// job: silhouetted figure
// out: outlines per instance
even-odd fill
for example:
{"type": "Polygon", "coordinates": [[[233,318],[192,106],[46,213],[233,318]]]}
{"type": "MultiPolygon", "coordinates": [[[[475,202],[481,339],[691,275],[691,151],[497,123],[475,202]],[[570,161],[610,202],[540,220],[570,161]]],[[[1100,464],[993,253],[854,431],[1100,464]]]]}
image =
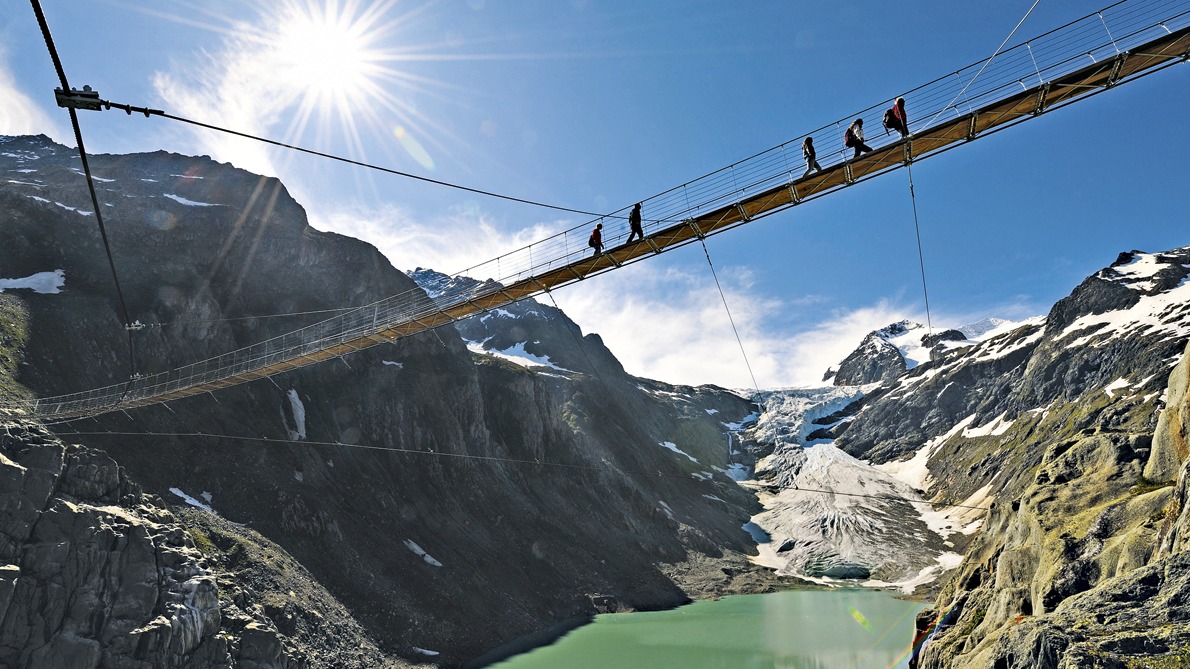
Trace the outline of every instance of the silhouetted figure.
{"type": "Polygon", "coordinates": [[[873,150],[864,143],[863,130],[863,119],[858,117],[849,127],[845,133],[844,143],[845,147],[854,148],[854,154],[853,159],[858,158],[864,152],[869,152],[873,150]]]}
{"type": "Polygon", "coordinates": [[[907,122],[907,115],[904,97],[898,97],[895,102],[894,106],[885,112],[883,122],[887,133],[889,129],[898,131],[902,138],[907,137],[909,133],[907,122]]]}
{"type": "Polygon", "coordinates": [[[602,234],[601,231],[603,226],[600,222],[592,232],[589,239],[589,246],[594,249],[593,256],[598,256],[602,254],[603,250],[602,234]]]}
{"type": "Polygon", "coordinates": [[[813,138],[808,136],[804,140],[802,146],[803,154],[807,167],[807,169],[803,175],[803,178],[809,176],[812,171],[821,171],[822,169],[816,159],[816,151],[813,145],[813,138]]]}
{"type": "Polygon", "coordinates": [[[637,203],[632,210],[629,216],[629,222],[631,230],[626,243],[632,243],[634,235],[641,240],[644,238],[642,226],[641,203],[637,203]]]}

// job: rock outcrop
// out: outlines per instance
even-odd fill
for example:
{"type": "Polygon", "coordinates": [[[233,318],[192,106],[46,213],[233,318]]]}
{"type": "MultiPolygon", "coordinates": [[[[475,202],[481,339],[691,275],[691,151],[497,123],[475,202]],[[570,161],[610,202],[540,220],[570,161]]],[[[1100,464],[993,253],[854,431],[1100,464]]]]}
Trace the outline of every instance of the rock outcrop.
{"type": "MultiPolygon", "coordinates": [[[[206,544],[206,535],[174,515],[128,480],[124,469],[103,453],[78,445],[67,445],[36,424],[9,421],[0,426],[0,522],[0,666],[37,669],[107,667],[150,669],[181,667],[223,667],[293,669],[314,666],[408,666],[385,657],[346,615],[334,631],[324,629],[299,640],[280,631],[266,603],[288,595],[276,592],[231,595],[223,585],[232,575],[208,561],[220,551],[196,543],[195,538],[206,544]]],[[[307,611],[318,616],[342,612],[342,607],[309,581],[304,587],[319,592],[322,606],[307,611]]]]}
{"type": "Polygon", "coordinates": [[[883,459],[918,451],[905,442],[933,436],[927,450],[932,494],[995,500],[966,557],[918,625],[926,641],[913,663],[918,667],[1125,667],[1180,666],[1190,638],[1190,613],[1181,603],[1186,595],[1188,562],[1183,550],[1186,444],[1180,421],[1186,410],[1186,345],[1190,327],[1184,295],[1190,248],[1155,254],[1134,252],[1086,281],[1057,305],[1046,319],[914,370],[868,409],[862,409],[842,439],[849,449],[883,459]],[[900,412],[909,424],[878,426],[878,417],[900,412]]]}
{"type": "Polygon", "coordinates": [[[905,335],[912,330],[921,330],[921,325],[906,320],[868,334],[857,349],[847,356],[839,365],[833,376],[832,382],[838,386],[854,386],[893,381],[904,374],[908,368],[904,355],[891,340],[905,335]]]}

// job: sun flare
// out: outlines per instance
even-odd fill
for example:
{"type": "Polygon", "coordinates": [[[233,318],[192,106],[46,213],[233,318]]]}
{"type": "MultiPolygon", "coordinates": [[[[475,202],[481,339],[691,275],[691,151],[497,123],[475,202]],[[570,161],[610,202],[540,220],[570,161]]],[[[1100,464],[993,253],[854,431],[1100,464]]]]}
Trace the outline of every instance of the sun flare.
{"type": "Polygon", "coordinates": [[[391,11],[397,0],[367,3],[357,0],[284,0],[269,12],[275,18],[270,30],[261,32],[264,55],[273,78],[268,89],[280,98],[274,102],[297,111],[290,116],[287,138],[299,142],[311,128],[320,147],[333,140],[332,134],[345,142],[352,155],[362,157],[367,154],[362,130],[367,129],[370,135],[382,127],[396,136],[392,147],[431,171],[435,163],[415,135],[423,135],[432,122],[420,116],[406,98],[419,88],[420,79],[393,67],[402,57],[392,46],[400,41],[397,32],[404,27],[401,15],[394,18],[391,11]]]}
{"type": "MultiPolygon", "coordinates": [[[[285,142],[365,160],[378,153],[401,165],[409,161],[428,171],[435,171],[435,154],[447,151],[443,139],[455,139],[442,116],[426,112],[426,102],[441,104],[460,91],[426,74],[426,61],[459,57],[441,50],[460,46],[425,41],[436,0],[247,0],[256,11],[244,17],[178,3],[190,13],[148,8],[137,10],[152,16],[224,35],[223,49],[197,53],[193,70],[184,77],[160,72],[155,85],[165,98],[201,117],[218,108],[228,123],[258,134],[279,134],[285,142]]],[[[219,154],[261,172],[275,173],[277,169],[263,150],[238,139],[228,139],[219,154]]],[[[294,154],[287,154],[281,160],[293,160],[294,154]]]]}
{"type": "Polygon", "coordinates": [[[280,25],[275,43],[279,77],[289,86],[309,96],[314,96],[318,104],[332,104],[361,101],[374,85],[373,78],[377,73],[376,61],[382,56],[380,48],[373,44],[365,24],[347,11],[336,12],[337,8],[333,3],[320,12],[316,7],[294,6],[280,25]]]}

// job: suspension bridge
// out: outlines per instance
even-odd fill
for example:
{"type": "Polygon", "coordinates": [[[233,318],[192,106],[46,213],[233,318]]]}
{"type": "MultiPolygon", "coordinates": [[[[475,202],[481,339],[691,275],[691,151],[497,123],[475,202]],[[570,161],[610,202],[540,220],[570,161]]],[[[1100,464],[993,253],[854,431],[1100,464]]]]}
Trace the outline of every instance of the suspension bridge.
{"type": "Polygon", "coordinates": [[[904,93],[911,116],[908,137],[871,141],[872,151],[854,159],[843,142],[844,129],[856,118],[877,129],[890,99],[645,200],[644,239],[627,243],[626,209],[590,221],[463,271],[459,275],[495,278],[495,282],[428,298],[419,289],[400,294],[265,341],[166,372],[134,376],[126,382],[82,392],[10,403],[2,410],[53,422],[176,400],[279,374],[424,332],[609,271],[706,238],[893,171],[1156,72],[1190,59],[1190,0],[1124,0],[904,93]],[[822,170],[806,175],[800,149],[804,138],[813,137],[822,170]],[[603,223],[606,252],[593,256],[586,235],[596,223],[603,223]]]}

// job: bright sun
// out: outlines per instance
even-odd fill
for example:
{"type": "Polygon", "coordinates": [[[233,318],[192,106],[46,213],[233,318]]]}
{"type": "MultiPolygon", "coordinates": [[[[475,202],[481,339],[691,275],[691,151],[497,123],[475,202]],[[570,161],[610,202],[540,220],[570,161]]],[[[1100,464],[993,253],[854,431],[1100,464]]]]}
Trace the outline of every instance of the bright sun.
{"type": "Polygon", "coordinates": [[[363,17],[356,17],[350,5],[340,10],[336,3],[327,3],[323,8],[299,5],[291,6],[279,28],[275,44],[280,76],[289,85],[317,98],[313,102],[320,105],[359,101],[373,85],[372,78],[376,73],[376,61],[380,55],[379,49],[372,44],[373,38],[363,17]]]}
{"type": "Polygon", "coordinates": [[[387,18],[396,0],[364,3],[360,0],[285,0],[272,12],[276,18],[275,31],[261,33],[273,85],[268,88],[281,96],[283,105],[296,104],[297,112],[291,118],[288,137],[299,138],[312,123],[319,140],[325,140],[332,126],[341,128],[353,151],[360,156],[366,154],[360,131],[361,124],[373,129],[387,126],[401,149],[423,167],[433,170],[435,162],[409,129],[420,125],[417,113],[409,104],[395,95],[398,90],[408,92],[416,87],[415,80],[390,66],[401,58],[386,46],[401,18],[387,18]]]}

